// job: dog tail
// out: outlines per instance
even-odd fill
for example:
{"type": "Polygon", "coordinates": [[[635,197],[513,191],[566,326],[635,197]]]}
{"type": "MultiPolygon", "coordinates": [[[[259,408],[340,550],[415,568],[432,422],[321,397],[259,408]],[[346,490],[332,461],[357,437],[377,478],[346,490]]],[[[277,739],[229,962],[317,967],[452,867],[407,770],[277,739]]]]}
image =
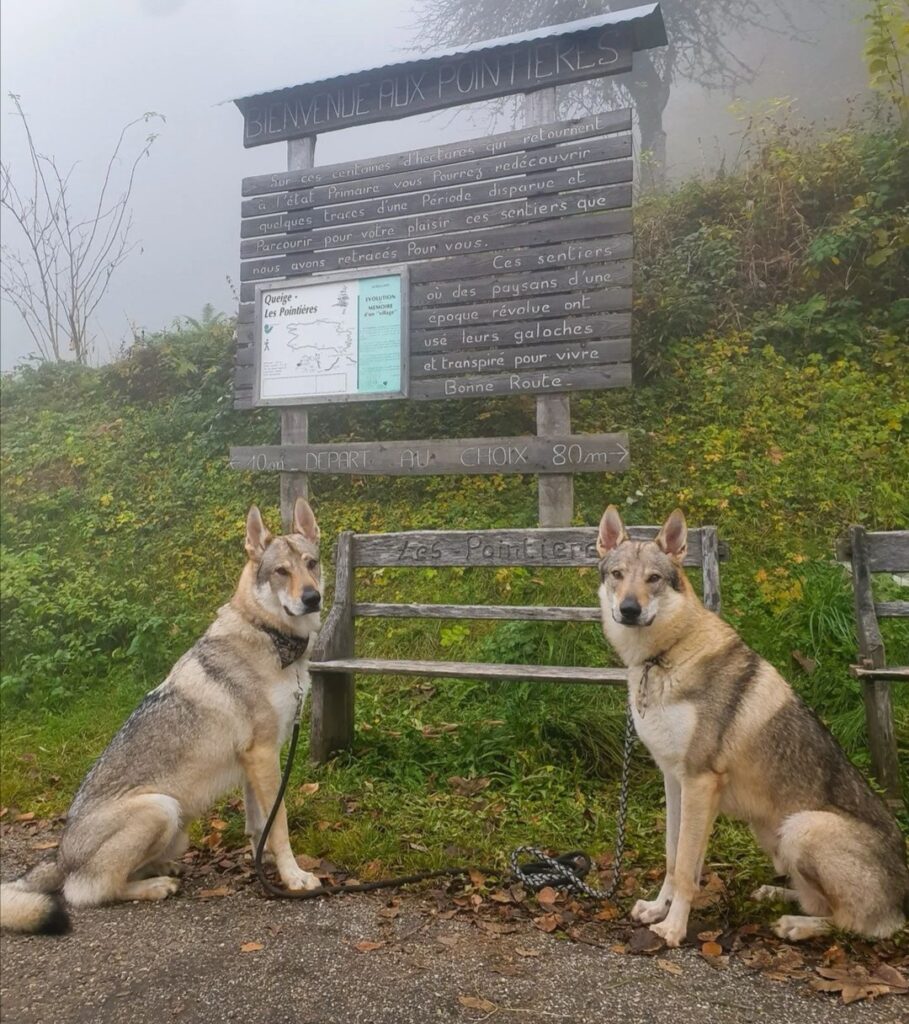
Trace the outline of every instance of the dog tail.
{"type": "Polygon", "coordinates": [[[65,879],[64,873],[55,862],[49,860],[38,865],[17,880],[0,886],[0,929],[19,932],[47,934],[62,934],[70,931],[70,920],[60,893],[65,879]]]}

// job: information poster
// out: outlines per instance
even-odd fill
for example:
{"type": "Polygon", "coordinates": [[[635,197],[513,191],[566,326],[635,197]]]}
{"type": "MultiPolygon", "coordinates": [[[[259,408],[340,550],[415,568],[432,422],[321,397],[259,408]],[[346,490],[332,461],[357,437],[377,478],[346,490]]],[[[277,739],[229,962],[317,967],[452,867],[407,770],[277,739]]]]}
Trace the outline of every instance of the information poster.
{"type": "Polygon", "coordinates": [[[402,397],[405,391],[404,365],[406,292],[403,271],[373,276],[310,280],[304,283],[262,288],[259,297],[257,338],[259,401],[265,404],[329,402],[335,400],[402,397]]]}

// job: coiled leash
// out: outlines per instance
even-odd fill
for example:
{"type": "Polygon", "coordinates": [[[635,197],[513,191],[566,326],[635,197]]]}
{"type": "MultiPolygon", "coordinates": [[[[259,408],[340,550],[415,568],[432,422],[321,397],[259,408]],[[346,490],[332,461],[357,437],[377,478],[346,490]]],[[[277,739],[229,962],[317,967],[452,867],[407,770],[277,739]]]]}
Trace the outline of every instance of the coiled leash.
{"type": "MultiPolygon", "coordinates": [[[[624,858],[630,769],[635,733],[630,703],[626,712],[621,779],[611,883],[606,890],[594,889],[583,881],[592,866],[590,859],[585,853],[578,851],[552,858],[536,847],[522,846],[510,855],[511,880],[521,883],[528,890],[537,891],[547,886],[566,889],[595,900],[612,900],[621,880],[621,865],[624,858]],[[535,861],[522,863],[518,859],[529,854],[535,861]]],[[[304,691],[299,688],[294,724],[278,792],[258,842],[254,862],[257,877],[266,894],[273,898],[313,899],[344,893],[359,893],[399,887],[438,878],[466,877],[472,869],[487,875],[502,877],[502,872],[491,868],[449,867],[373,881],[329,885],[307,890],[291,890],[277,886],[268,879],[263,861],[267,840],[284,798],[294,760],[300,731],[304,691]]]]}

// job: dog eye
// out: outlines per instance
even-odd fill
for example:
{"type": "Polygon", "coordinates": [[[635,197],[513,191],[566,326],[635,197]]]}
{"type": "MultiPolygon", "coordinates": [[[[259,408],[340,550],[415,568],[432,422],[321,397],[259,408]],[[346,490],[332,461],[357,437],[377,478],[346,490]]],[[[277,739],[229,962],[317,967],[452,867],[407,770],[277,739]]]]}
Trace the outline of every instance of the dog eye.
{"type": "Polygon", "coordinates": [[[618,570],[612,570],[611,574],[614,579],[619,580],[623,579],[623,573],[618,570]]]}
{"type": "Polygon", "coordinates": [[[660,581],[662,577],[658,574],[654,573],[647,576],[647,583],[656,583],[660,581]]]}
{"type": "Polygon", "coordinates": [[[316,569],[318,565],[317,560],[313,559],[308,559],[306,563],[306,568],[311,571],[316,569]]]}
{"type": "Polygon", "coordinates": [[[288,570],[282,566],[281,567],[277,567],[275,571],[277,575],[284,576],[289,576],[290,574],[288,570]]]}

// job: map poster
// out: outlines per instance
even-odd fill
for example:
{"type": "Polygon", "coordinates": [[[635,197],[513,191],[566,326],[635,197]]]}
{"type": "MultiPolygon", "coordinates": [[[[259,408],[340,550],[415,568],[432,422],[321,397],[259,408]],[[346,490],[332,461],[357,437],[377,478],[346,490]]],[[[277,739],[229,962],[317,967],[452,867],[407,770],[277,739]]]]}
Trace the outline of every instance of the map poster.
{"type": "Polygon", "coordinates": [[[338,275],[284,282],[259,289],[257,311],[258,400],[262,404],[315,404],[336,401],[403,397],[406,392],[404,370],[406,323],[406,270],[383,270],[382,274],[338,275]]]}

